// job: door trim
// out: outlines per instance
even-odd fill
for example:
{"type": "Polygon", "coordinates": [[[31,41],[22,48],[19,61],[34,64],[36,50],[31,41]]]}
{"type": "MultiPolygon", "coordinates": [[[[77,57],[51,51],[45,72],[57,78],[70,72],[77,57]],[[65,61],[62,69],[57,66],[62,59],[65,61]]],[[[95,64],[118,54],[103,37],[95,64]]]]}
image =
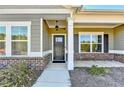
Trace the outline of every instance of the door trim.
{"type": "MultiPolygon", "coordinates": [[[[65,42],[64,40],[65,45],[64,43],[65,47],[64,45],[65,52],[64,57],[65,55],[64,59],[65,58],[63,61],[67,62],[66,61],[66,34],[62,34],[60,33],[58,34],[52,34],[52,61],[55,61],[53,60],[54,54],[54,36],[58,35],[56,36],[61,35],[59,36],[63,35],[65,39],[64,38],[65,42]]],[[[57,61],[61,61],[62,60],[57,60],[57,61]]]]}

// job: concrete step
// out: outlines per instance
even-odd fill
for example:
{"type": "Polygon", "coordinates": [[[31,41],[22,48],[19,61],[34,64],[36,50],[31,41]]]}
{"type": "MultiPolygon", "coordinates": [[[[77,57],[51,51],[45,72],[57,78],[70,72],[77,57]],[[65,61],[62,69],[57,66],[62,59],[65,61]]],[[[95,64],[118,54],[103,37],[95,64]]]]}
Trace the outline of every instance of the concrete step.
{"type": "Polygon", "coordinates": [[[62,83],[50,82],[38,82],[38,83],[33,85],[33,87],[70,87],[72,85],[69,83],[62,83]]]}

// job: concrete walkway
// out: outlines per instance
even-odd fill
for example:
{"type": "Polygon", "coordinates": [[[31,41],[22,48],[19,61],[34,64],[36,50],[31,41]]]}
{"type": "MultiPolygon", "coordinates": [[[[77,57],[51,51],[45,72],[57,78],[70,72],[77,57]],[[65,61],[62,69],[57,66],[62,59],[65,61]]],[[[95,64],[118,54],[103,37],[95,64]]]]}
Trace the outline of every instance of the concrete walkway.
{"type": "Polygon", "coordinates": [[[65,63],[49,63],[46,68],[38,79],[37,82],[32,86],[35,87],[70,87],[71,85],[71,83],[69,73],[68,71],[65,63]]]}
{"type": "Polygon", "coordinates": [[[116,61],[76,61],[75,63],[75,67],[92,67],[92,65],[97,65],[99,67],[124,67],[124,63],[123,63],[116,61]]]}

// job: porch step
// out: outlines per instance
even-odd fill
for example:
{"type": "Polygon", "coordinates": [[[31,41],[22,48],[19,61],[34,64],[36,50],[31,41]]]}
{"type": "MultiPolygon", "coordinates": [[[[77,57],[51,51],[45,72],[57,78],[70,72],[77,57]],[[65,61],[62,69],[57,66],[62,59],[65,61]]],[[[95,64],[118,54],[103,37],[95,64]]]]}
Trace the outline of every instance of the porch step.
{"type": "Polygon", "coordinates": [[[70,87],[72,85],[69,83],[63,83],[51,82],[41,82],[43,83],[39,82],[32,87],[68,87],[66,86],[70,87]]]}

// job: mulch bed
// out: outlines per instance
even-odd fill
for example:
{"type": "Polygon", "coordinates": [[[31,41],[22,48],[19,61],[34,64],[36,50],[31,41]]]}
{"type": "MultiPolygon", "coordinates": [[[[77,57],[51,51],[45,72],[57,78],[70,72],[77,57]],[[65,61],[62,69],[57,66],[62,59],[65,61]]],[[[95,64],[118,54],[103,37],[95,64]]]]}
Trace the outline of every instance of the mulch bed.
{"type": "Polygon", "coordinates": [[[78,67],[80,68],[75,68],[75,70],[68,72],[70,73],[70,77],[72,85],[72,87],[124,87],[124,68],[122,67],[113,67],[107,69],[111,69],[109,70],[111,71],[103,76],[93,75],[89,74],[86,70],[88,68],[82,67],[78,67]]]}

